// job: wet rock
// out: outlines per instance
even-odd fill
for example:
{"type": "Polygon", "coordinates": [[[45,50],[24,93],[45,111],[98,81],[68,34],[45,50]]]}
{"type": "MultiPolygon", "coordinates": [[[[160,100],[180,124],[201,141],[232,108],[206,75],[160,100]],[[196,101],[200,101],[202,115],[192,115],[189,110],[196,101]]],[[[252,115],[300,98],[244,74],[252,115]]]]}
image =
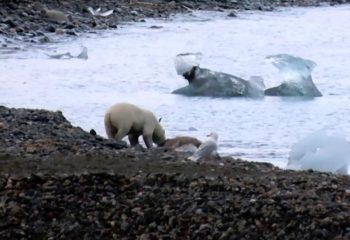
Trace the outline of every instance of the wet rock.
{"type": "Polygon", "coordinates": [[[72,36],[77,36],[77,33],[73,30],[67,30],[65,33],[72,36]]]}
{"type": "Polygon", "coordinates": [[[8,19],[3,20],[3,23],[5,23],[11,28],[16,28],[17,26],[17,25],[14,21],[14,20],[10,18],[6,18],[8,19]]]}
{"type": "Polygon", "coordinates": [[[51,25],[47,27],[47,31],[52,33],[56,31],[55,27],[51,25]]]}
{"type": "Polygon", "coordinates": [[[94,129],[91,129],[90,132],[91,135],[96,136],[97,133],[96,132],[94,129]]]}
{"type": "MultiPolygon", "coordinates": [[[[340,1],[336,2],[332,0],[323,1],[317,0],[275,1],[257,1],[253,0],[247,1],[224,1],[220,0],[200,1],[189,1],[185,0],[171,1],[159,0],[161,1],[106,1],[99,1],[97,6],[91,6],[93,9],[100,8],[104,11],[113,10],[117,14],[112,14],[105,17],[97,16],[92,16],[85,1],[79,0],[75,1],[61,1],[59,5],[54,1],[44,1],[45,5],[41,2],[37,1],[33,2],[21,1],[0,1],[0,19],[9,21],[6,28],[0,27],[0,33],[8,35],[14,38],[18,34],[13,34],[15,28],[17,33],[23,36],[22,41],[28,41],[38,34],[27,34],[30,32],[42,31],[43,32],[56,32],[49,26],[52,25],[55,30],[59,26],[60,28],[75,29],[75,33],[90,31],[94,28],[99,29],[117,28],[118,22],[128,22],[133,21],[138,22],[150,17],[159,18],[164,18],[168,17],[173,13],[191,12],[193,10],[212,10],[221,11],[225,10],[236,11],[244,9],[255,10],[269,11],[273,9],[277,6],[317,6],[321,3],[328,2],[334,4],[340,4],[345,1],[340,1]]],[[[67,34],[76,35],[71,33],[68,30],[67,34]]],[[[231,12],[232,17],[234,12],[231,12]]]]}
{"type": "Polygon", "coordinates": [[[67,24],[65,27],[65,29],[74,29],[76,26],[73,24],[67,24]]]}
{"type": "Polygon", "coordinates": [[[34,10],[39,11],[43,10],[45,8],[44,5],[39,2],[35,1],[32,6],[34,10]]]}
{"type": "Polygon", "coordinates": [[[51,41],[49,37],[45,36],[44,36],[40,38],[39,41],[41,43],[47,43],[51,41]]]}
{"type": "Polygon", "coordinates": [[[65,14],[61,11],[57,10],[53,10],[43,9],[42,11],[45,16],[52,21],[59,23],[68,23],[69,21],[67,15],[65,14]]]}
{"type": "Polygon", "coordinates": [[[237,13],[234,11],[232,11],[226,16],[231,17],[237,17],[237,13]]]}
{"type": "Polygon", "coordinates": [[[162,26],[158,26],[154,25],[149,28],[154,29],[160,29],[164,27],[162,26]]]}
{"type": "Polygon", "coordinates": [[[65,34],[65,30],[61,28],[56,28],[55,31],[56,34],[61,34],[59,35],[65,34]]]}

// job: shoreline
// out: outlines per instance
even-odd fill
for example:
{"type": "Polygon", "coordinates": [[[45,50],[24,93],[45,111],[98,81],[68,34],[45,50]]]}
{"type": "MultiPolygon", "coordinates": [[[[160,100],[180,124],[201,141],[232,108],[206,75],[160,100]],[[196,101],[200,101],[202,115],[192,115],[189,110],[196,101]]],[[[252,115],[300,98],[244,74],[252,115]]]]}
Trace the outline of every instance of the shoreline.
{"type": "Polygon", "coordinates": [[[267,0],[260,1],[256,0],[246,1],[228,1],[212,0],[192,1],[180,0],[176,1],[162,0],[139,1],[133,0],[113,1],[109,0],[99,1],[91,1],[87,2],[82,0],[70,2],[66,1],[41,0],[33,3],[30,1],[21,1],[18,3],[11,1],[0,1],[0,36],[4,36],[4,41],[0,43],[0,48],[6,48],[13,40],[18,41],[41,44],[46,43],[50,43],[52,40],[50,35],[78,37],[80,34],[97,32],[101,30],[113,29],[117,29],[120,24],[134,22],[146,21],[147,18],[169,18],[172,14],[181,13],[189,13],[193,10],[202,10],[219,11],[230,10],[229,16],[235,17],[236,11],[254,10],[267,11],[273,11],[276,7],[305,6],[320,6],[324,4],[334,5],[345,3],[349,3],[349,1],[319,0],[293,0],[272,2],[267,0]],[[88,9],[90,6],[95,12],[97,8],[101,8],[100,14],[112,10],[114,12],[107,16],[103,16],[93,15],[88,9]]]}
{"type": "Polygon", "coordinates": [[[11,108],[0,106],[0,213],[0,236],[11,238],[27,238],[40,239],[57,238],[74,239],[81,235],[86,239],[260,239],[350,239],[350,177],[321,172],[282,170],[268,163],[250,162],[227,157],[196,163],[185,160],[185,155],[162,147],[149,150],[138,148],[126,148],[122,143],[102,138],[92,131],[87,132],[70,124],[60,111],[55,112],[35,109],[11,108]]]}
{"type": "MultiPolygon", "coordinates": [[[[73,126],[60,111],[53,112],[41,109],[9,108],[0,105],[0,236],[12,239],[75,239],[79,238],[90,239],[244,239],[350,239],[350,177],[313,171],[301,171],[283,170],[269,163],[253,162],[227,157],[196,163],[186,160],[186,154],[161,147],[148,150],[141,148],[126,148],[124,143],[106,139],[92,131],[88,132],[77,126],[73,126]]],[[[0,34],[14,40],[40,43],[50,42],[46,35],[49,31],[58,36],[72,36],[115,26],[109,26],[108,18],[94,18],[77,3],[71,8],[62,1],[63,7],[56,8],[58,2],[46,0],[47,8],[74,13],[75,9],[80,23],[74,26],[63,23],[43,23],[41,14],[33,23],[28,23],[28,31],[13,32],[8,26],[23,24],[16,16],[23,8],[15,8],[12,2],[0,2],[0,34]],[[3,6],[8,7],[13,15],[4,15],[3,6]],[[4,17],[15,17],[7,21],[4,26],[4,17]],[[98,22],[95,27],[83,25],[98,22]],[[33,31],[32,26],[40,27],[33,31]]],[[[128,6],[125,18],[132,16],[136,18],[131,21],[141,21],[147,10],[141,8],[137,14],[129,6],[129,1],[114,2],[105,0],[101,6],[103,12],[116,5],[128,6]]],[[[159,12],[159,5],[148,14],[171,14],[177,11],[188,11],[194,2],[181,0],[159,12]]],[[[20,3],[30,6],[23,17],[24,21],[39,13],[28,0],[20,3]]],[[[225,1],[196,1],[196,4],[204,4],[202,8],[214,8],[208,3],[219,4],[225,1]]],[[[158,4],[169,4],[172,2],[152,0],[158,4]]],[[[319,4],[319,1],[300,1],[296,2],[319,4]]],[[[220,12],[226,6],[215,9],[220,12]]],[[[243,10],[242,6],[231,9],[243,10]]],[[[242,2],[229,1],[233,4],[242,2]]]]}

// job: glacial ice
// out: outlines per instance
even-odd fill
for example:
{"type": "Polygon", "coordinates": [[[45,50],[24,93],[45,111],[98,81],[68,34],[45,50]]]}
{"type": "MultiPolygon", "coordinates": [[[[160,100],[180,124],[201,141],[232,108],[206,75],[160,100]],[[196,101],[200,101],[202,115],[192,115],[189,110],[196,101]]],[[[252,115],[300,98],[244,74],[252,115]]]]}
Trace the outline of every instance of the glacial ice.
{"type": "Polygon", "coordinates": [[[279,71],[283,79],[282,84],[276,87],[270,88],[265,90],[265,95],[276,96],[294,96],[317,97],[322,96],[321,92],[317,88],[313,82],[311,75],[312,70],[316,67],[316,63],[310,60],[305,59],[287,54],[279,54],[266,57],[266,61],[272,63],[279,71]]]}
{"type": "Polygon", "coordinates": [[[189,81],[189,85],[186,86],[173,91],[173,93],[189,96],[201,96],[224,97],[237,97],[244,96],[256,98],[264,96],[264,90],[265,86],[262,78],[258,76],[251,77],[250,80],[246,80],[233,75],[221,72],[213,71],[209,69],[198,67],[203,54],[199,53],[188,53],[184,54],[178,54],[175,58],[175,67],[178,74],[184,76],[189,81]]]}
{"type": "Polygon", "coordinates": [[[288,160],[287,169],[300,170],[306,170],[310,169],[318,171],[337,173],[343,174],[347,174],[347,168],[350,163],[350,142],[343,136],[329,133],[324,129],[313,133],[302,139],[293,146],[290,152],[290,155],[288,160]]]}
{"type": "Polygon", "coordinates": [[[195,66],[199,66],[200,62],[202,58],[202,53],[198,52],[196,53],[185,53],[176,55],[174,62],[175,62],[175,68],[178,75],[183,75],[183,74],[188,72],[195,66]]]}

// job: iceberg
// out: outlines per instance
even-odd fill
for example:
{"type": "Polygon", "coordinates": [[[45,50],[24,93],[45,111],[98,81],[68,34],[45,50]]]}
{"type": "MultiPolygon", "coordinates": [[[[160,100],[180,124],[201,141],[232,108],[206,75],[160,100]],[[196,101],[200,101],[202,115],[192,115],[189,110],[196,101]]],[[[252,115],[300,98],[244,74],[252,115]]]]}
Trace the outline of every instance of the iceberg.
{"type": "Polygon", "coordinates": [[[243,96],[250,97],[263,97],[265,87],[262,77],[254,76],[247,80],[225,73],[213,71],[199,66],[200,61],[202,57],[202,53],[187,53],[185,54],[180,54],[175,57],[175,67],[178,74],[183,76],[190,83],[186,86],[173,91],[172,93],[188,96],[200,96],[223,97],[239,97],[243,96]]]}
{"type": "Polygon", "coordinates": [[[193,67],[198,67],[200,62],[202,58],[202,53],[198,52],[196,53],[188,53],[178,54],[175,58],[174,60],[175,66],[176,71],[178,75],[182,75],[186,73],[191,71],[193,67]]]}
{"type": "Polygon", "coordinates": [[[316,63],[310,60],[305,59],[286,54],[279,54],[277,55],[273,55],[266,57],[266,61],[272,63],[279,71],[282,76],[283,80],[281,85],[271,88],[265,90],[265,95],[272,96],[295,96],[314,97],[318,97],[322,96],[321,92],[317,88],[313,82],[311,75],[312,70],[316,67],[316,63]]]}
{"type": "Polygon", "coordinates": [[[75,56],[70,52],[61,53],[57,54],[48,54],[46,53],[47,56],[53,59],[69,59],[76,58],[86,60],[88,59],[88,51],[87,47],[83,46],[82,47],[81,52],[76,56],[75,56]]]}
{"type": "Polygon", "coordinates": [[[325,130],[320,130],[316,132],[309,135],[295,144],[290,151],[290,155],[288,160],[287,169],[300,170],[307,170],[311,169],[316,171],[329,172],[343,174],[348,174],[347,168],[350,163],[350,143],[345,137],[338,135],[330,134],[325,130]]]}

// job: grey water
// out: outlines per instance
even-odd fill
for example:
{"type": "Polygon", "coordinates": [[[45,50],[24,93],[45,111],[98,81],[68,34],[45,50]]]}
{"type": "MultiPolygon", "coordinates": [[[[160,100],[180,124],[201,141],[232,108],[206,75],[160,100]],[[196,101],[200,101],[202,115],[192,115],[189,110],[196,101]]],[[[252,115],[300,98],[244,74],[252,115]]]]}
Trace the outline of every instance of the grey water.
{"type": "Polygon", "coordinates": [[[216,131],[219,135],[219,153],[249,160],[266,161],[282,167],[286,164],[290,149],[298,140],[311,133],[325,127],[350,137],[350,49],[349,45],[350,39],[350,5],[334,7],[302,8],[284,8],[271,12],[243,12],[236,18],[227,17],[227,13],[203,12],[195,12],[190,15],[176,15],[170,20],[149,20],[145,22],[125,25],[116,30],[84,35],[74,40],[70,39],[40,46],[19,45],[12,51],[0,50],[0,104],[10,107],[42,108],[52,110],[61,110],[68,120],[86,130],[95,129],[100,135],[104,136],[103,116],[107,108],[117,102],[130,102],[153,111],[161,118],[168,137],[183,135],[193,136],[203,140],[210,131],[216,131]],[[281,84],[281,77],[276,69],[264,60],[266,56],[283,53],[290,54],[315,61],[317,65],[312,74],[314,82],[324,97],[311,99],[299,98],[266,97],[262,99],[236,98],[187,97],[171,94],[172,91],[187,84],[186,80],[176,74],[174,66],[174,58],[178,53],[199,52],[203,54],[202,67],[235,75],[247,79],[253,75],[263,76],[267,88],[281,84]],[[88,60],[74,59],[50,59],[46,54],[63,53],[69,51],[75,56],[79,53],[81,46],[88,47],[88,60]],[[162,28],[150,28],[158,25],[162,28]]]}

